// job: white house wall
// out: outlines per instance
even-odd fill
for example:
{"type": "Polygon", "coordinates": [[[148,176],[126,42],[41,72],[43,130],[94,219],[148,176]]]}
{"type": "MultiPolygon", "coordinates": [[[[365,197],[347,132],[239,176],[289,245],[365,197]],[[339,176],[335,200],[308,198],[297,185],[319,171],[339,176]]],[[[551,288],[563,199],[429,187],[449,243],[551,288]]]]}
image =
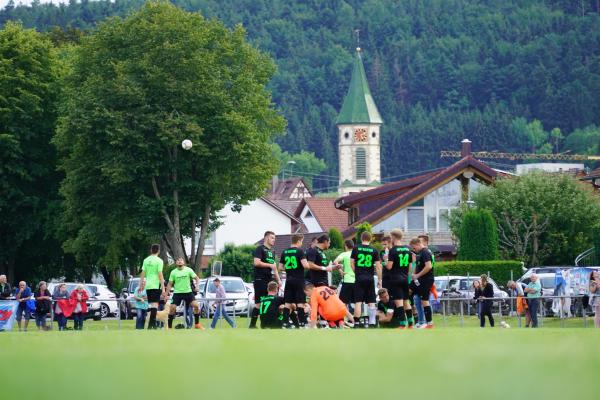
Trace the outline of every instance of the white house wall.
{"type": "MultiPolygon", "coordinates": [[[[212,256],[222,250],[227,242],[236,245],[253,244],[262,238],[265,231],[273,231],[277,235],[291,233],[291,219],[261,199],[258,199],[243,207],[239,213],[232,211],[228,205],[220,212],[222,225],[214,232],[214,246],[206,248],[204,255],[212,256]]],[[[186,247],[189,251],[192,240],[186,239],[186,247]]]]}
{"type": "Polygon", "coordinates": [[[310,216],[307,216],[310,210],[308,206],[306,204],[300,215],[301,216],[301,220],[307,229],[308,233],[323,232],[323,230],[316,219],[312,213],[312,211],[310,216]]]}

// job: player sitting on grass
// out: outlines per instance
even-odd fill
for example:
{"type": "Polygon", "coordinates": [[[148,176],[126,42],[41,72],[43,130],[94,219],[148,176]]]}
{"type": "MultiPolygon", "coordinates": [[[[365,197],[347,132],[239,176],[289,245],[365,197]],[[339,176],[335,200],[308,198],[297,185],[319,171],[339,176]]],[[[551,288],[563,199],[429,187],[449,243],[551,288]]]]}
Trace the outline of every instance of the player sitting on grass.
{"type": "Polygon", "coordinates": [[[391,300],[387,289],[383,288],[378,291],[378,293],[380,300],[377,304],[377,315],[379,323],[379,327],[384,328],[398,328],[400,325],[400,320],[395,317],[395,312],[396,306],[393,300],[391,300]]]}
{"type": "Polygon", "coordinates": [[[196,287],[200,287],[200,279],[192,269],[186,266],[183,258],[178,258],[176,261],[177,268],[171,271],[167,288],[165,293],[169,293],[172,286],[174,291],[168,319],[168,328],[171,329],[176,312],[176,308],[183,300],[186,311],[191,306],[193,310],[195,327],[197,329],[204,329],[199,321],[200,311],[199,303],[195,299],[195,297],[191,287],[191,279],[194,279],[196,283],[196,287]]]}
{"type": "Polygon", "coordinates": [[[320,315],[323,320],[327,321],[330,327],[343,327],[344,323],[344,318],[347,317],[351,322],[352,318],[352,315],[347,309],[344,303],[339,298],[334,290],[326,286],[315,287],[313,284],[309,283],[304,288],[305,295],[310,298],[310,327],[315,329],[317,321],[317,315],[320,315]]]}
{"type": "Polygon", "coordinates": [[[279,283],[272,281],[267,284],[267,295],[260,298],[260,305],[259,312],[261,324],[261,329],[280,329],[283,325],[283,317],[284,299],[277,296],[279,283]]]}

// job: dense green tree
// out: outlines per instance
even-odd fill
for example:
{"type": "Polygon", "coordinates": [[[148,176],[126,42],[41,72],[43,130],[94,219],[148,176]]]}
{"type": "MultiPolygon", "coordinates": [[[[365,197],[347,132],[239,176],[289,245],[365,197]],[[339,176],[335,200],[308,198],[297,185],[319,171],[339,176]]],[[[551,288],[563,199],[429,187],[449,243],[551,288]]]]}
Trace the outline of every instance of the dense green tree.
{"type": "Polygon", "coordinates": [[[0,272],[7,273],[10,280],[18,278],[40,278],[44,276],[44,269],[60,267],[60,244],[53,239],[53,219],[57,206],[57,191],[60,175],[55,171],[56,155],[50,143],[56,118],[57,83],[59,72],[57,57],[50,41],[32,29],[25,29],[18,23],[8,23],[0,32],[0,222],[0,272]]]}
{"type": "Polygon", "coordinates": [[[343,250],[344,248],[344,240],[343,236],[339,230],[335,228],[331,228],[328,233],[330,238],[330,248],[334,249],[343,250]]]}
{"type": "MultiPolygon", "coordinates": [[[[249,40],[276,60],[278,70],[269,85],[275,102],[289,123],[286,136],[276,139],[282,149],[293,154],[303,150],[313,153],[327,164],[327,175],[337,175],[337,139],[334,122],[348,87],[356,38],[352,30],[360,28],[360,44],[364,51],[364,62],[371,90],[385,123],[382,129],[382,176],[386,182],[402,173],[442,166],[448,161],[439,159],[439,150],[457,148],[460,140],[467,137],[473,141],[475,149],[515,152],[555,152],[577,147],[578,137],[568,140],[569,133],[593,125],[600,126],[600,18],[596,1],[508,0],[499,2],[474,0],[378,1],[290,2],[286,0],[172,0],[174,4],[190,11],[199,11],[205,16],[218,18],[231,28],[240,22],[247,29],[249,40]],[[537,137],[523,136],[524,130],[514,130],[513,121],[521,117],[525,124],[541,124],[543,144],[535,145],[537,137]],[[399,147],[420,157],[398,157],[396,151],[399,147]]],[[[103,0],[56,5],[39,3],[29,7],[16,6],[0,11],[0,24],[8,20],[22,20],[25,26],[47,31],[58,25],[66,32],[74,28],[89,30],[109,15],[124,16],[143,5],[145,0],[113,1],[103,0]]],[[[315,188],[326,190],[333,182],[315,179],[315,188]]]]}
{"type": "Polygon", "coordinates": [[[271,139],[284,129],[284,120],[271,108],[271,99],[265,87],[275,69],[271,59],[248,44],[241,26],[230,30],[217,20],[207,20],[198,14],[185,12],[166,2],[150,2],[125,19],[115,18],[102,23],[94,33],[83,38],[72,57],[72,68],[66,80],[66,92],[55,142],[62,156],[60,165],[66,176],[61,188],[65,201],[64,225],[69,237],[65,246],[82,258],[89,258],[114,266],[133,243],[151,237],[162,240],[164,252],[174,258],[187,256],[198,269],[206,237],[217,212],[226,205],[237,207],[261,195],[273,174],[277,173],[277,164],[271,156],[271,139]],[[183,139],[190,139],[195,144],[191,150],[183,151],[180,146],[183,139]],[[192,237],[191,252],[185,252],[183,236],[192,237]]]}
{"type": "MultiPolygon", "coordinates": [[[[293,176],[302,176],[310,187],[313,183],[313,179],[322,180],[325,178],[319,175],[326,169],[326,165],[324,161],[316,157],[314,153],[303,151],[293,154],[282,151],[278,145],[274,145],[274,157],[278,159],[280,163],[280,174],[282,178],[293,176]]],[[[332,178],[336,181],[338,179],[332,178]]]]}
{"type": "Polygon", "coordinates": [[[498,235],[496,223],[490,211],[483,209],[467,210],[462,216],[461,228],[458,235],[459,239],[458,259],[463,260],[478,261],[495,260],[499,260],[498,243],[498,235]]]}
{"type": "Polygon", "coordinates": [[[249,245],[236,246],[230,243],[225,245],[222,251],[218,253],[214,260],[222,261],[222,274],[230,276],[239,276],[247,282],[251,282],[253,278],[253,253],[255,249],[255,246],[249,245]]]}
{"type": "Polygon", "coordinates": [[[472,195],[477,208],[490,210],[497,223],[500,248],[506,259],[517,259],[525,261],[527,265],[571,265],[576,255],[592,246],[593,228],[600,220],[600,200],[592,191],[588,185],[584,184],[567,174],[552,174],[536,172],[525,175],[498,180],[494,186],[482,188],[472,195]]]}

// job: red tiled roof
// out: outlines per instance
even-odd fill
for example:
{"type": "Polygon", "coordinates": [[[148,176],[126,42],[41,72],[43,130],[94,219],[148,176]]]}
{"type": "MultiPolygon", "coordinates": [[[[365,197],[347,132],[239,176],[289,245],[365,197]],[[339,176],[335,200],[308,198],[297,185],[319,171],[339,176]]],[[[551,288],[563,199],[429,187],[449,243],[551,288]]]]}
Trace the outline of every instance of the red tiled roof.
{"type": "Polygon", "coordinates": [[[335,207],[335,198],[322,198],[312,197],[303,199],[296,210],[295,217],[300,219],[300,215],[306,204],[321,227],[326,231],[332,228],[336,228],[341,232],[348,228],[348,215],[346,211],[340,210],[335,207]]]}
{"type": "MultiPolygon", "coordinates": [[[[354,232],[356,226],[366,221],[373,224],[378,222],[394,212],[423,197],[428,193],[439,185],[454,178],[466,169],[470,169],[478,177],[490,182],[496,177],[497,172],[482,162],[470,155],[463,158],[457,162],[446,168],[428,175],[422,182],[413,186],[379,208],[360,218],[351,226],[346,229],[342,232],[344,237],[350,237],[354,232]]],[[[341,198],[336,201],[336,206],[341,207],[345,202],[345,198],[341,198]]],[[[365,198],[371,197],[366,190],[365,198]]],[[[378,190],[379,188],[371,190],[378,190]]]]}
{"type": "Polygon", "coordinates": [[[276,180],[273,188],[273,182],[270,186],[266,194],[271,200],[293,200],[291,196],[294,190],[297,186],[301,184],[305,189],[311,197],[312,193],[304,181],[303,177],[292,177],[292,178],[280,180],[276,180]]]}

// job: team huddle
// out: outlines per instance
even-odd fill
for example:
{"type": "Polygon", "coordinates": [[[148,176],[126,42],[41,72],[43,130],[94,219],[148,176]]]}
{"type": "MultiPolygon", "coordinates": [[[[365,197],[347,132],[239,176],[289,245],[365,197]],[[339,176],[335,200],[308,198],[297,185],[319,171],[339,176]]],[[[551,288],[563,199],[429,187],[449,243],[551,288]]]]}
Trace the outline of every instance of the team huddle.
{"type": "Polygon", "coordinates": [[[305,252],[302,248],[303,234],[292,235],[291,246],[282,252],[278,264],[274,252],[275,234],[269,230],[265,233],[263,243],[257,247],[254,253],[254,286],[256,306],[252,313],[250,327],[255,329],[260,316],[261,328],[296,328],[321,326],[332,328],[342,328],[389,327],[401,329],[410,329],[414,327],[429,329],[433,328],[432,311],[429,302],[430,293],[435,293],[434,276],[434,256],[428,248],[428,237],[424,235],[411,239],[408,244],[403,244],[403,231],[394,228],[382,241],[384,248],[380,251],[371,245],[372,235],[368,232],[362,232],[361,243],[355,246],[352,240],[345,241],[345,250],[331,263],[325,252],[330,246],[329,236],[325,234],[317,238],[315,243],[305,252]],[[330,286],[328,273],[338,269],[342,277],[341,288],[338,296],[336,287],[330,286]],[[279,271],[285,271],[286,279],[282,298],[277,294],[282,284],[279,271]],[[367,305],[364,317],[363,305],[367,305]]]}

